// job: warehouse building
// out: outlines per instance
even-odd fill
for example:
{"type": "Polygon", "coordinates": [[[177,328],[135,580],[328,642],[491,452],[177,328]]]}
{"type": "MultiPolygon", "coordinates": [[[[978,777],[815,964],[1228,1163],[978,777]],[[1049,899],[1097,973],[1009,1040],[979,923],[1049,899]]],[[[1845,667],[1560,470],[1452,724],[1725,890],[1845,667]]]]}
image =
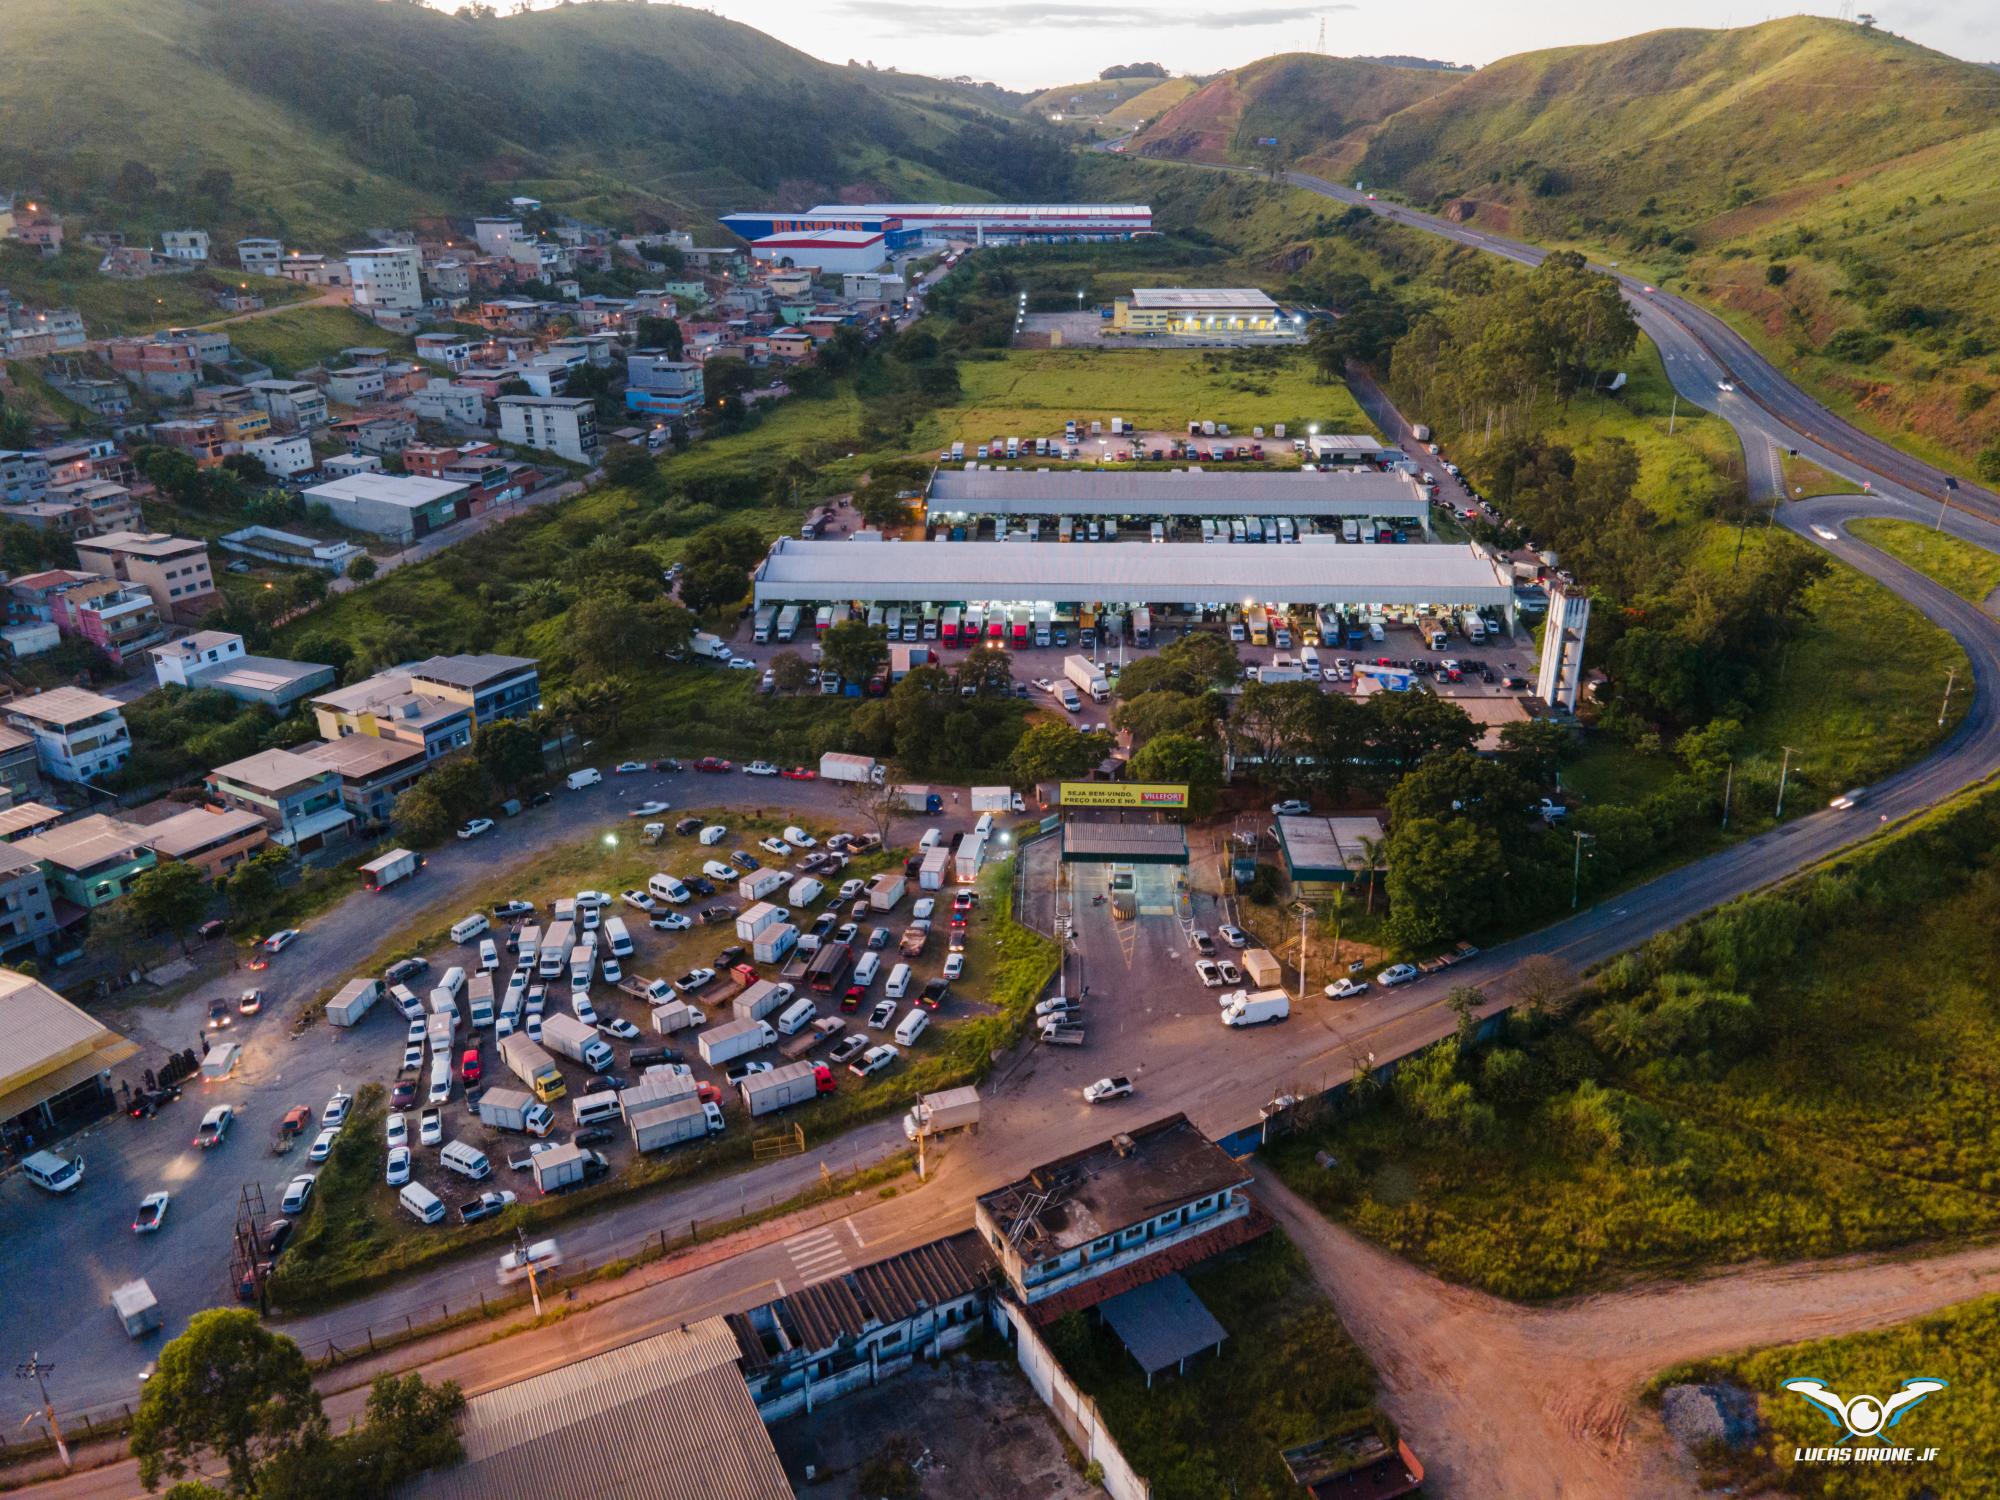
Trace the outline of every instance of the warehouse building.
{"type": "Polygon", "coordinates": [[[1226,333],[1270,333],[1289,330],[1275,302],[1265,292],[1252,288],[1136,288],[1129,297],[1114,298],[1112,328],[1121,333],[1162,333],[1181,336],[1226,333]]]}
{"type": "Polygon", "coordinates": [[[303,495],[308,507],[324,506],[334,520],[354,529],[407,543],[453,522],[465,513],[458,507],[469,491],[469,485],[422,478],[369,472],[355,474],[307,489],[303,495]]]}
{"type": "Polygon", "coordinates": [[[934,472],[926,497],[929,524],[961,524],[971,519],[1079,516],[1175,520],[1247,517],[1290,517],[1304,523],[1382,520],[1401,530],[1419,529],[1429,537],[1431,506],[1414,476],[1371,470],[1296,472],[1123,471],[1082,469],[941,469],[934,472]]]}
{"type": "Polygon", "coordinates": [[[876,270],[890,259],[889,238],[885,231],[829,228],[787,232],[762,237],[750,243],[752,257],[766,266],[808,268],[827,273],[856,273],[876,270]]]}
{"type": "Polygon", "coordinates": [[[1250,602],[1341,607],[1450,607],[1499,610],[1514,621],[1512,576],[1473,546],[1351,546],[1089,545],[1051,546],[963,542],[802,541],[784,537],[773,548],[754,573],[754,604],[950,603],[1213,607],[1250,602]]]}
{"type": "Polygon", "coordinates": [[[920,245],[1058,243],[1127,239],[1152,232],[1152,210],[1145,204],[1029,204],[869,203],[865,204],[823,204],[798,213],[740,212],[723,216],[720,222],[747,241],[826,230],[849,230],[884,236],[886,251],[897,252],[920,245]]]}

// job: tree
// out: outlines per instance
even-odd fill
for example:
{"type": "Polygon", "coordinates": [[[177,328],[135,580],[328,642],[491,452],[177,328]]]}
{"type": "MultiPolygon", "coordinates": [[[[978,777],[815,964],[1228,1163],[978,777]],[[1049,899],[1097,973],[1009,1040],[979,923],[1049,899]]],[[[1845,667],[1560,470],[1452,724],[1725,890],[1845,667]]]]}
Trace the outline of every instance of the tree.
{"type": "Polygon", "coordinates": [[[130,898],[136,915],[149,928],[166,930],[176,936],[184,953],[186,949],[185,932],[203,919],[211,904],[214,893],[200,869],[181,861],[168,860],[141,874],[131,888],[130,898]]]}
{"type": "Polygon", "coordinates": [[[679,596],[686,607],[698,614],[704,614],[737,603],[750,591],[751,583],[747,569],[727,561],[717,560],[686,567],[680,581],[679,596]]]}
{"type": "Polygon", "coordinates": [[[824,664],[848,682],[865,683],[887,661],[889,652],[884,627],[870,625],[862,619],[848,619],[832,625],[820,640],[824,664]]]}
{"type": "Polygon", "coordinates": [[[492,793],[486,770],[478,759],[471,757],[454,757],[443,761],[424,774],[412,790],[425,790],[435,797],[453,821],[462,822],[480,814],[490,805],[492,793]]]}
{"type": "Polygon", "coordinates": [[[1499,738],[1503,754],[1531,784],[1538,786],[1552,785],[1563,762],[1575,750],[1576,738],[1571,728],[1552,719],[1531,719],[1526,721],[1508,724],[1501,729],[1499,738]]]}
{"type": "Polygon", "coordinates": [[[883,779],[879,782],[868,780],[843,784],[840,794],[841,803],[867,822],[877,838],[887,845],[895,819],[905,812],[898,773],[893,767],[882,764],[883,779]]]}
{"type": "Polygon", "coordinates": [[[1568,1010],[1575,1000],[1580,982],[1573,967],[1551,954],[1534,954],[1523,960],[1514,973],[1511,987],[1516,1007],[1532,1016],[1560,1016],[1568,1010]]]}
{"type": "Polygon", "coordinates": [[[459,1428],[467,1405],[456,1381],[431,1385],[418,1374],[401,1376],[379,1375],[372,1384],[361,1424],[327,1440],[301,1444],[266,1463],[258,1474],[260,1500],[372,1500],[401,1491],[416,1474],[461,1463],[465,1455],[459,1428]]]}
{"type": "Polygon", "coordinates": [[[1128,767],[1131,778],[1138,781],[1188,785],[1189,812],[1197,817],[1207,816],[1212,810],[1222,782],[1222,760],[1215,747],[1186,733],[1169,732],[1158,735],[1133,755],[1128,767]]]}
{"type": "Polygon", "coordinates": [[[284,1450],[325,1437],[327,1425],[308,1365],[296,1342],[265,1329],[253,1312],[243,1309],[214,1309],[195,1314],[184,1332],[163,1347],[132,1424],[131,1446],[143,1484],[154,1490],[165,1479],[179,1479],[206,1453],[225,1462],[232,1494],[255,1495],[257,1465],[284,1450]]]}
{"type": "Polygon", "coordinates": [[[343,679],[354,657],[354,647],[345,639],[326,631],[311,631],[299,637],[294,646],[296,660],[317,663],[333,667],[338,679],[343,679]]]}
{"type": "Polygon", "coordinates": [[[798,652],[782,651],[773,656],[770,661],[774,690],[789,694],[803,691],[810,682],[812,667],[798,652]]]}
{"type": "Polygon", "coordinates": [[[855,494],[855,505],[865,523],[870,527],[885,529],[908,525],[912,516],[912,504],[900,493],[908,487],[896,476],[874,477],[855,494]]]}
{"type": "Polygon", "coordinates": [[[1430,757],[1443,755],[1455,750],[1470,750],[1476,741],[1478,731],[1462,707],[1427,692],[1412,691],[1403,693],[1377,693],[1364,701],[1369,721],[1369,736],[1380,771],[1391,781],[1430,757]]]}
{"type": "Polygon", "coordinates": [[[1044,721],[1031,725],[1017,743],[1009,762],[1009,774],[1015,785],[1030,786],[1046,781],[1072,780],[1086,777],[1110,752],[1113,742],[1107,733],[1082,733],[1066,722],[1044,721]]]}
{"type": "Polygon", "coordinates": [[[600,464],[606,480],[611,485],[640,490],[650,489],[659,476],[658,466],[651,454],[641,446],[631,443],[615,443],[607,450],[600,464]]]}
{"type": "Polygon", "coordinates": [[[407,844],[417,847],[428,847],[438,844],[450,833],[452,826],[450,815],[436,795],[420,783],[399,795],[393,804],[391,818],[398,838],[407,844]]]}
{"type": "Polygon", "coordinates": [[[971,688],[975,696],[997,696],[1011,693],[1013,681],[1012,659],[1007,651],[989,646],[979,646],[968,651],[958,666],[955,676],[958,688],[971,688]]]}
{"type": "Polygon", "coordinates": [[[1499,841],[1492,831],[1464,819],[1420,818],[1398,821],[1388,841],[1388,888],[1392,906],[1387,929],[1399,949],[1409,953],[1481,931],[1488,923],[1507,872],[1499,841]]]}
{"type": "Polygon", "coordinates": [[[473,749],[475,757],[493,783],[514,792],[543,777],[545,769],[540,736],[521,719],[496,720],[475,733],[473,749]]]}
{"type": "Polygon", "coordinates": [[[637,347],[644,349],[662,349],[671,360],[681,361],[684,351],[684,335],[679,323],[675,319],[650,316],[643,316],[638,319],[636,329],[637,347]]]}
{"type": "Polygon", "coordinates": [[[292,859],[291,851],[282,847],[274,846],[265,849],[238,865],[228,878],[224,887],[225,898],[232,913],[240,917],[253,915],[269,907],[277,898],[282,888],[282,877],[292,859]]]}

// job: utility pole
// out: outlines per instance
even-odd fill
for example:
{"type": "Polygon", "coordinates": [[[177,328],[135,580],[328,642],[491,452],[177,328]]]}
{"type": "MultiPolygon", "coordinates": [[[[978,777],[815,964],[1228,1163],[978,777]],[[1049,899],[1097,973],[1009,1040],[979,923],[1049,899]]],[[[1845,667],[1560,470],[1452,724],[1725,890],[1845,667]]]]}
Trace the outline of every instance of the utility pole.
{"type": "Polygon", "coordinates": [[[531,1291],[531,1298],[535,1316],[538,1320],[542,1313],[542,1306],[539,1294],[538,1275],[535,1263],[529,1257],[529,1248],[524,1229],[517,1226],[516,1235],[517,1253],[526,1267],[531,1291]]]}
{"type": "Polygon", "coordinates": [[[1573,880],[1572,911],[1577,910],[1580,900],[1580,871],[1583,846],[1586,841],[1595,842],[1595,835],[1579,831],[1574,834],[1575,844],[1575,856],[1573,866],[1573,880]]]}
{"type": "Polygon", "coordinates": [[[1673,436],[1677,413],[1678,393],[1676,389],[1672,394],[1672,400],[1670,408],[1670,416],[1669,437],[1673,436]]]}
{"type": "Polygon", "coordinates": [[[1775,816],[1777,820],[1782,820],[1782,809],[1787,780],[1790,754],[1795,753],[1793,747],[1783,746],[1784,753],[1781,769],[1781,780],[1778,792],[1775,816]]]}
{"type": "Polygon", "coordinates": [[[927,1180],[927,1167],[925,1147],[927,1133],[922,1115],[922,1095],[917,1095],[913,1118],[917,1123],[916,1142],[918,1149],[918,1166],[920,1182],[927,1180]]]}
{"type": "Polygon", "coordinates": [[[1950,670],[1938,721],[1939,728],[1943,726],[1947,715],[1949,702],[1955,681],[1955,667],[1950,670]]]}
{"type": "Polygon", "coordinates": [[[1733,784],[1733,758],[1728,764],[1725,787],[1725,796],[1722,814],[1721,825],[1723,829],[1727,828],[1733,784]]]}
{"type": "Polygon", "coordinates": [[[42,1415],[54,1442],[62,1465],[66,1472],[72,1468],[72,1460],[46,1387],[46,1377],[54,1372],[54,1364],[42,1362],[37,1351],[27,1361],[16,1364],[16,1378],[34,1379],[38,1385],[42,1406],[42,1415]]]}
{"type": "Polygon", "coordinates": [[[1314,908],[1308,903],[1301,901],[1293,904],[1299,918],[1298,982],[1302,1002],[1307,992],[1307,925],[1314,912],[1314,908]]]}

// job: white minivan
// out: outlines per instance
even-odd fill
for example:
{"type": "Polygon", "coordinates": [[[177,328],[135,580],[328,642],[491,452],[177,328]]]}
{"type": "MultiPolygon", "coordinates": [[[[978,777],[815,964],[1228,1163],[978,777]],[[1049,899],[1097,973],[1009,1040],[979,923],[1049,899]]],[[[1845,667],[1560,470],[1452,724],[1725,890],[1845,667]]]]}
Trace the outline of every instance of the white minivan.
{"type": "Polygon", "coordinates": [[[800,999],[795,1001],[780,1014],[775,1024],[778,1033],[785,1036],[796,1035],[817,1017],[817,1008],[811,999],[800,999]]]}
{"type": "Polygon", "coordinates": [[[655,897],[673,904],[686,904],[691,898],[689,890],[677,877],[663,872],[652,875],[648,881],[648,892],[655,897]]]}
{"type": "Polygon", "coordinates": [[[927,1029],[929,1022],[929,1014],[921,1008],[913,1007],[898,1025],[894,1034],[895,1041],[905,1047],[911,1046],[927,1029]]]}
{"type": "MultiPolygon", "coordinates": [[[[885,997],[892,1000],[902,999],[906,995],[912,976],[910,964],[898,962],[891,970],[885,986],[885,997]]],[[[876,956],[872,953],[866,956],[872,958],[876,956]]]]}
{"type": "Polygon", "coordinates": [[[490,937],[481,940],[479,951],[479,967],[482,973],[491,974],[500,967],[498,948],[490,937]]]}
{"type": "Polygon", "coordinates": [[[420,1222],[426,1224],[436,1224],[444,1219],[446,1211],[445,1204],[437,1195],[420,1183],[412,1182],[400,1189],[399,1198],[400,1205],[420,1222]]]}
{"type": "Polygon", "coordinates": [[[433,1055],[428,1096],[428,1102],[435,1105],[441,1105],[449,1100],[452,1087],[452,1068],[449,1053],[441,1052],[433,1055]]]}
{"type": "Polygon", "coordinates": [[[440,1154],[441,1163],[448,1169],[472,1180],[482,1180],[491,1175],[491,1164],[486,1155],[475,1147],[461,1141],[453,1140],[445,1145],[440,1154]]]}
{"type": "Polygon", "coordinates": [[[463,944],[486,934],[490,928],[489,920],[484,914],[476,913],[462,919],[453,925],[449,930],[452,941],[463,944]]]}
{"type": "Polygon", "coordinates": [[[569,773],[566,779],[566,784],[569,790],[577,790],[602,783],[603,778],[601,772],[594,768],[586,768],[569,773]]]}
{"type": "Polygon", "coordinates": [[[862,954],[856,964],[851,977],[851,983],[865,988],[873,983],[880,970],[881,958],[880,953],[873,951],[867,951],[862,954]]]}

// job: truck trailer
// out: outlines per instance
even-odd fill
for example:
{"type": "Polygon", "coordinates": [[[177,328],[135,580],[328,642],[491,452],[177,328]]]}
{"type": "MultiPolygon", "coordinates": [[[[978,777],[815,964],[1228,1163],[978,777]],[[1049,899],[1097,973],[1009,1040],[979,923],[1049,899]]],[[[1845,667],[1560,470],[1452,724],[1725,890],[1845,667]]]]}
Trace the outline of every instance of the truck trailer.
{"type": "Polygon", "coordinates": [[[769,1023],[761,1020],[734,1020],[703,1031],[697,1045],[704,1061],[712,1066],[730,1061],[777,1042],[777,1033],[769,1023]]]}
{"type": "Polygon", "coordinates": [[[720,1108],[689,1095],[632,1109],[625,1115],[636,1150],[644,1152],[702,1139],[721,1130],[720,1108]]]}
{"type": "Polygon", "coordinates": [[[929,1139],[957,1129],[976,1129],[980,1118],[981,1101],[976,1087],[969,1085],[921,1096],[917,1105],[904,1116],[904,1134],[913,1142],[921,1136],[929,1139]]]}
{"type": "Polygon", "coordinates": [[[597,1035],[594,1028],[568,1014],[552,1013],[544,1016],[542,1027],[542,1040],[549,1050],[586,1066],[594,1072],[608,1072],[613,1062],[612,1048],[597,1035]]]}
{"type": "Polygon", "coordinates": [[[1099,703],[1108,701],[1110,694],[1107,678],[1088,657],[1079,654],[1066,657],[1064,661],[1064,676],[1079,691],[1099,703]]]}
{"type": "Polygon", "coordinates": [[[761,1116],[834,1091],[835,1083],[831,1069],[824,1065],[803,1061],[781,1064],[767,1072],[750,1075],[738,1086],[751,1117],[761,1116]]]}
{"type": "Polygon", "coordinates": [[[406,849],[396,849],[360,866],[359,871],[365,888],[371,891],[382,891],[417,873],[423,863],[417,854],[406,849]]]}
{"type": "Polygon", "coordinates": [[[327,1017],[330,1024],[345,1027],[356,1025],[383,994],[383,985],[379,979],[364,978],[348,981],[327,1004],[327,1017]]]}
{"type": "Polygon", "coordinates": [[[819,765],[819,779],[859,784],[866,783],[880,784],[884,778],[883,770],[872,757],[845,753],[829,752],[822,755],[819,765]]]}

